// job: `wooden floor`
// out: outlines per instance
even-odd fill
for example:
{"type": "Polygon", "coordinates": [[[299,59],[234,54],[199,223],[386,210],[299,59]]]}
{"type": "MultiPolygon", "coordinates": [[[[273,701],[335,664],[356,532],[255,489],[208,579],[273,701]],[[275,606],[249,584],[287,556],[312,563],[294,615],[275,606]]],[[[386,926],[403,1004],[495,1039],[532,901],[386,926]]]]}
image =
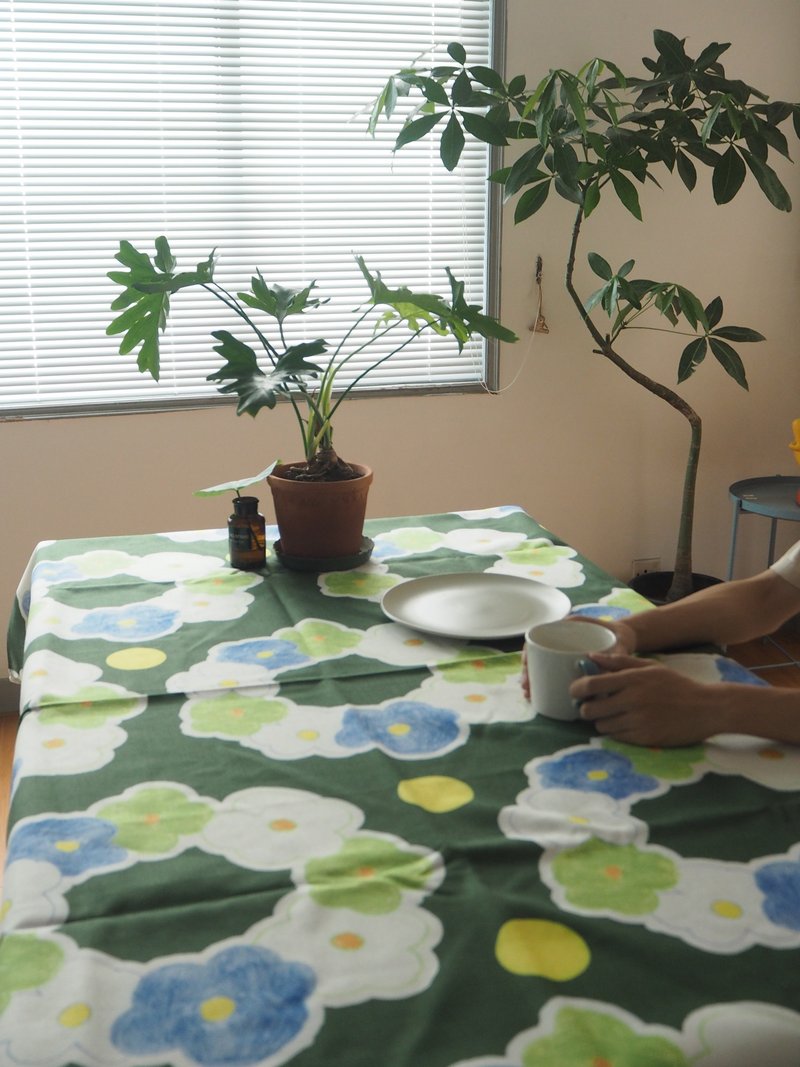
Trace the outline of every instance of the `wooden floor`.
{"type": "MultiPolygon", "coordinates": [[[[728,655],[773,685],[791,688],[800,688],[800,629],[795,624],[770,636],[727,648],[728,655]]],[[[5,856],[5,834],[8,816],[8,805],[12,763],[18,720],[15,714],[1,714],[0,719],[0,889],[5,856]]]]}

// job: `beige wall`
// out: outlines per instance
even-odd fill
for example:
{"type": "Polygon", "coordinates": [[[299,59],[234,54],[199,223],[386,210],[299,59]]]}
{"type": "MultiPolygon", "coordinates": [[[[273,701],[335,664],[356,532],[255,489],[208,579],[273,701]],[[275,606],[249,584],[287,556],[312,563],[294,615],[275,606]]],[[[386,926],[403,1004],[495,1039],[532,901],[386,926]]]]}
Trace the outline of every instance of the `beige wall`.
{"type": "MultiPolygon", "coordinates": [[[[503,393],[496,395],[351,401],[339,426],[337,444],[344,455],[371,464],[376,472],[369,513],[393,515],[516,503],[623,580],[635,556],[672,556],[687,432],[683,420],[593,355],[560,285],[571,213],[567,204],[555,203],[522,227],[504,227],[502,317],[524,340],[503,353],[503,393]],[[551,333],[532,337],[535,256],[544,257],[544,309],[551,333]]],[[[750,393],[746,395],[710,360],[683,390],[706,420],[695,544],[695,569],[724,575],[731,515],[726,487],[740,477],[797,471],[787,446],[792,418],[800,417],[800,363],[796,336],[800,215],[775,212],[758,192],[744,193],[724,209],[714,207],[707,187],[690,196],[666,178],[667,193],[652,189],[644,197],[645,225],[616,210],[601,210],[587,227],[587,245],[617,263],[632,255],[643,274],[681,280],[706,300],[721,292],[731,321],[760,329],[769,340],[746,351],[750,393]]],[[[4,461],[0,484],[4,505],[0,603],[10,605],[17,579],[35,543],[42,539],[223,525],[228,503],[193,498],[191,490],[290,455],[294,433],[287,410],[237,420],[231,409],[0,424],[4,461]]],[[[653,3],[509,0],[509,73],[526,70],[532,79],[547,66],[574,67],[597,53],[631,66],[651,50],[651,30],[658,24],[688,39],[690,53],[712,40],[731,40],[728,71],[764,87],[777,98],[800,99],[800,5],[794,0],[671,0],[667,19],[653,3]]],[[[673,383],[678,356],[651,334],[639,334],[627,354],[673,383]]],[[[743,519],[737,573],[750,573],[764,565],[767,520],[743,519]]],[[[800,205],[800,168],[781,168],[796,204],[800,205]]],[[[782,523],[778,543],[787,544],[800,529],[782,523]]]]}

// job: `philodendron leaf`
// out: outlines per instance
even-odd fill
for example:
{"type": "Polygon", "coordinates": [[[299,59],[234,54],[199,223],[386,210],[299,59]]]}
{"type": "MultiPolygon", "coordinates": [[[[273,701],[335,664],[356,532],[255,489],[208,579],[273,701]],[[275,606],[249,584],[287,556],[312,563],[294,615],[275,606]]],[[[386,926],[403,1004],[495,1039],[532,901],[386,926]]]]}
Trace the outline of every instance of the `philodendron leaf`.
{"type": "Polygon", "coordinates": [[[213,251],[205,261],[198,263],[194,271],[175,273],[176,262],[166,238],[162,236],[155,240],[156,253],[154,263],[147,254],[138,251],[129,241],[121,241],[119,250],[115,257],[128,271],[110,271],[107,277],[123,287],[123,292],[111,303],[112,310],[127,309],[110,323],[106,330],[107,335],[124,334],[119,349],[121,355],[126,355],[140,345],[137,362],[140,371],[150,373],[155,380],[159,379],[160,367],[159,334],[165,329],[169,311],[169,295],[183,288],[207,283],[213,279],[214,257],[213,251]]]}
{"type": "Polygon", "coordinates": [[[320,372],[320,367],[306,361],[309,355],[317,355],[325,350],[325,342],[321,340],[296,346],[287,350],[270,373],[266,374],[260,369],[254,350],[223,329],[212,334],[220,343],[213,348],[226,360],[218,370],[207,376],[207,380],[227,383],[218,387],[220,394],[238,394],[237,414],[249,414],[254,417],[263,407],[274,408],[279,394],[288,392],[288,381],[304,374],[320,372]]]}
{"type": "Polygon", "coordinates": [[[208,497],[220,495],[227,492],[234,492],[237,496],[240,495],[240,490],[264,480],[273,470],[280,460],[275,460],[266,468],[258,474],[252,477],[238,478],[231,481],[202,489],[194,491],[193,495],[200,497],[208,497]]]}
{"type": "Polygon", "coordinates": [[[237,293],[240,300],[248,306],[265,312],[281,323],[290,315],[302,313],[326,303],[327,299],[311,298],[311,292],[317,286],[315,281],[302,289],[289,289],[278,285],[268,286],[259,270],[256,276],[251,279],[251,293],[237,293]]]}

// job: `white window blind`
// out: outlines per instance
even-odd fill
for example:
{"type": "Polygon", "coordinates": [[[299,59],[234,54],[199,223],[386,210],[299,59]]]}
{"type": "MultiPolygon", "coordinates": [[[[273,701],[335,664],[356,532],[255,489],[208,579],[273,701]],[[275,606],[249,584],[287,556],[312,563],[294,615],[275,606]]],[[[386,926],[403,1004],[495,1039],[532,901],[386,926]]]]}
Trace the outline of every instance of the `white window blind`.
{"type": "MultiPolygon", "coordinates": [[[[245,337],[222,306],[203,290],[178,292],[163,343],[160,384],[137,372],[135,355],[119,356],[119,339],[105,335],[118,287],[106,278],[122,238],[152,255],[155,236],[165,234],[180,264],[191,267],[216,247],[219,258],[215,278],[233,293],[247,288],[257,266],[269,283],[300,287],[314,280],[330,303],[312,314],[297,336],[337,341],[367,291],[353,257],[359,254],[390,283],[448,294],[445,266],[466,283],[469,301],[487,307],[487,155],[483,146],[469,146],[456,173],[448,176],[438,159],[436,139],[391,152],[400,124],[382,123],[374,140],[367,133],[368,108],[391,73],[457,39],[466,46],[470,63],[490,63],[492,0],[54,0],[0,0],[0,327],[2,331],[0,411],[7,416],[46,415],[209,401],[219,395],[205,376],[218,366],[209,332],[225,327],[245,337]]],[[[483,340],[458,350],[433,338],[388,361],[366,384],[383,387],[435,386],[480,383],[486,372],[483,340]]]]}

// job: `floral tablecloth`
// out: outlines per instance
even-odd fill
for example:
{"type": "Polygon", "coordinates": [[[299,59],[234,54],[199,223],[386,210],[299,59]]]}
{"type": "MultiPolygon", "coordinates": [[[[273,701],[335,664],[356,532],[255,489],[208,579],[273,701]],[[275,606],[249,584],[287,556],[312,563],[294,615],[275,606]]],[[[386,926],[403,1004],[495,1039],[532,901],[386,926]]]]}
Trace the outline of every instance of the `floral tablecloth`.
{"type": "MultiPolygon", "coordinates": [[[[261,573],[230,569],[224,530],[52,542],[38,545],[20,586],[9,629],[9,662],[20,673],[23,715],[18,736],[0,948],[0,1063],[43,1066],[446,1067],[798,1067],[800,1049],[800,750],[730,735],[688,749],[652,750],[603,741],[588,725],[534,718],[518,687],[520,639],[493,646],[427,636],[387,620],[379,606],[383,592],[408,577],[462,571],[489,571],[531,577],[564,590],[581,613],[618,617],[647,605],[515,507],[370,521],[373,559],[358,570],[316,575],[285,570],[271,557],[261,573]]],[[[761,683],[721,655],[685,652],[664,659],[695,677],[761,683]]]]}

